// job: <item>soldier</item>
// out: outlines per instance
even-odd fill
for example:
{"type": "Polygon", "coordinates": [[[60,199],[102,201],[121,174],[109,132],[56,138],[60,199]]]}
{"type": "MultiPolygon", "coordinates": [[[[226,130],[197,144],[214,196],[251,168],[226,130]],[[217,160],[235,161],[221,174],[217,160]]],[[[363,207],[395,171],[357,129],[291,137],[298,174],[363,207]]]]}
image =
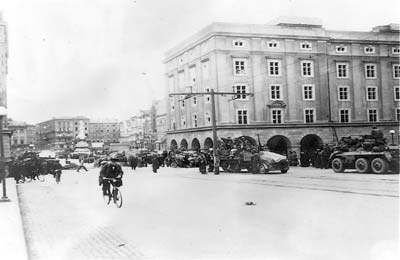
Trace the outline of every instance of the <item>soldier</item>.
{"type": "Polygon", "coordinates": [[[157,155],[153,155],[152,158],[152,168],[154,173],[157,173],[157,171],[159,168],[159,161],[157,157],[157,155]]]}
{"type": "Polygon", "coordinates": [[[207,174],[206,168],[207,164],[207,162],[206,158],[204,154],[200,153],[200,157],[199,170],[201,173],[202,174],[207,174]]]}

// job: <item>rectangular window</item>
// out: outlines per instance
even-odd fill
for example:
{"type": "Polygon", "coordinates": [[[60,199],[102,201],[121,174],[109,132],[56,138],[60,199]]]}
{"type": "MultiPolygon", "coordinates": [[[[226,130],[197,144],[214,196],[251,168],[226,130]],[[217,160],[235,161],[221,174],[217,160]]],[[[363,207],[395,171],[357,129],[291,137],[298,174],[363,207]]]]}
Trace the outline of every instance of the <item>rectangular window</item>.
{"type": "Polygon", "coordinates": [[[204,122],[208,125],[212,124],[211,123],[211,117],[209,113],[207,111],[205,114],[205,121],[207,122],[204,122]]]}
{"type": "Polygon", "coordinates": [[[396,101],[400,101],[400,86],[395,86],[394,89],[394,100],[396,101]]]}
{"type": "Polygon", "coordinates": [[[174,102],[174,98],[172,97],[170,97],[170,107],[171,111],[174,111],[175,109],[174,102]]]}
{"type": "Polygon", "coordinates": [[[233,46],[236,47],[244,47],[245,43],[243,40],[234,40],[233,42],[233,46]]]}
{"type": "Polygon", "coordinates": [[[368,63],[366,64],[365,65],[365,78],[370,79],[375,79],[376,77],[376,64],[368,63]]]}
{"type": "Polygon", "coordinates": [[[181,126],[184,127],[186,126],[186,123],[185,116],[181,116],[181,126]]]}
{"type": "Polygon", "coordinates": [[[304,85],[302,86],[303,90],[303,100],[315,100],[314,95],[314,86],[312,85],[304,85]]]}
{"type": "Polygon", "coordinates": [[[393,78],[395,79],[399,79],[400,77],[400,64],[394,64],[393,67],[393,78]]]}
{"type": "Polygon", "coordinates": [[[174,118],[172,118],[171,123],[172,129],[175,130],[176,130],[176,123],[174,118]]]}
{"type": "Polygon", "coordinates": [[[335,49],[337,53],[343,53],[347,52],[347,47],[345,46],[339,45],[341,46],[336,46],[335,49]]]}
{"type": "Polygon", "coordinates": [[[198,126],[198,116],[195,114],[192,115],[193,123],[193,127],[197,128],[198,126]]]}
{"type": "Polygon", "coordinates": [[[246,60],[242,59],[235,59],[233,60],[234,70],[234,75],[238,76],[242,76],[247,74],[246,67],[246,60]]]}
{"type": "Polygon", "coordinates": [[[400,47],[392,47],[392,54],[400,54],[400,47]]]}
{"type": "Polygon", "coordinates": [[[237,110],[237,120],[238,124],[242,125],[243,124],[248,124],[248,111],[243,109],[239,110],[237,110]]]}
{"type": "Polygon", "coordinates": [[[349,122],[350,122],[350,113],[349,109],[340,109],[339,111],[339,115],[340,119],[339,117],[340,122],[344,123],[349,122]]]}
{"type": "Polygon", "coordinates": [[[268,41],[267,44],[268,48],[279,48],[279,43],[276,41],[268,41]]]}
{"type": "Polygon", "coordinates": [[[191,86],[195,85],[196,81],[196,67],[194,67],[196,66],[192,67],[189,69],[190,79],[190,86],[191,86]]]}
{"type": "Polygon", "coordinates": [[[400,121],[400,108],[396,108],[396,120],[399,121],[400,121]]]}
{"type": "Polygon", "coordinates": [[[368,46],[364,47],[364,53],[375,53],[375,47],[371,46],[368,46]]]}
{"type": "Polygon", "coordinates": [[[303,50],[312,50],[312,44],[309,42],[301,42],[300,45],[300,49],[303,50]]]}
{"type": "Polygon", "coordinates": [[[307,61],[303,60],[305,61],[301,61],[301,72],[303,77],[312,77],[314,76],[313,65],[313,61],[307,61]]]}
{"type": "Polygon", "coordinates": [[[271,120],[273,124],[282,124],[283,122],[282,114],[282,110],[280,109],[272,109],[271,112],[271,119],[273,120],[271,120]]]}
{"type": "Polygon", "coordinates": [[[281,86],[279,85],[270,85],[270,100],[281,100],[281,86]]]}
{"type": "Polygon", "coordinates": [[[185,98],[184,100],[185,96],[183,95],[180,96],[181,108],[185,108],[185,98]]]}
{"type": "Polygon", "coordinates": [[[349,90],[349,86],[338,86],[338,100],[341,101],[349,101],[350,99],[349,90]]]}
{"type": "Polygon", "coordinates": [[[315,121],[315,109],[314,109],[306,108],[308,109],[304,109],[304,122],[307,123],[314,123],[315,121]]]}
{"type": "Polygon", "coordinates": [[[268,65],[268,75],[271,76],[280,76],[281,74],[281,61],[279,60],[269,60],[267,61],[268,65]]]}
{"type": "Polygon", "coordinates": [[[337,63],[336,65],[337,73],[337,77],[340,78],[348,78],[348,63],[337,63]]]}
{"type": "Polygon", "coordinates": [[[371,122],[377,122],[378,120],[377,110],[375,109],[368,109],[368,121],[371,122]]]}
{"type": "MultiPolygon", "coordinates": [[[[205,102],[208,103],[209,103],[211,99],[210,95],[205,95],[205,102]]],[[[205,88],[205,92],[209,93],[210,91],[210,89],[209,88],[205,88]]]]}
{"type": "Polygon", "coordinates": [[[202,76],[203,80],[208,80],[209,78],[209,61],[206,61],[202,63],[202,76]]]}
{"type": "MultiPolygon", "coordinates": [[[[243,94],[247,93],[246,86],[244,85],[237,85],[233,87],[235,88],[234,89],[235,93],[239,94],[243,94]]],[[[236,95],[235,98],[236,99],[242,100],[246,100],[247,99],[247,95],[236,95]]]]}
{"type": "Polygon", "coordinates": [[[196,105],[197,105],[197,97],[195,96],[192,97],[193,103],[191,104],[196,105]]]}
{"type": "Polygon", "coordinates": [[[367,101],[377,101],[378,99],[377,91],[377,87],[375,86],[367,86],[366,89],[366,97],[367,101]]]}

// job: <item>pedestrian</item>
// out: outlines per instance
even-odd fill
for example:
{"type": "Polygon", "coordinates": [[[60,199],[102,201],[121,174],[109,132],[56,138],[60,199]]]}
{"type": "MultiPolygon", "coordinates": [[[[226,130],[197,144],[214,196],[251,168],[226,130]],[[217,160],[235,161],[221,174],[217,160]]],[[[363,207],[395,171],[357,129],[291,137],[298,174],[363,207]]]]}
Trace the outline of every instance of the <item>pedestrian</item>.
{"type": "Polygon", "coordinates": [[[153,155],[152,158],[152,168],[154,173],[157,173],[157,171],[159,168],[159,161],[157,157],[157,155],[153,155]]]}
{"type": "Polygon", "coordinates": [[[130,156],[129,157],[129,162],[131,169],[135,170],[138,164],[138,160],[136,156],[132,155],[130,156]]]}
{"type": "Polygon", "coordinates": [[[79,171],[79,170],[83,168],[85,171],[89,171],[87,169],[84,165],[84,158],[82,156],[79,158],[79,162],[80,164],[77,170],[78,173],[79,171]]]}
{"type": "Polygon", "coordinates": [[[204,154],[200,154],[199,170],[201,173],[202,174],[207,174],[207,162],[206,158],[204,154]]]}

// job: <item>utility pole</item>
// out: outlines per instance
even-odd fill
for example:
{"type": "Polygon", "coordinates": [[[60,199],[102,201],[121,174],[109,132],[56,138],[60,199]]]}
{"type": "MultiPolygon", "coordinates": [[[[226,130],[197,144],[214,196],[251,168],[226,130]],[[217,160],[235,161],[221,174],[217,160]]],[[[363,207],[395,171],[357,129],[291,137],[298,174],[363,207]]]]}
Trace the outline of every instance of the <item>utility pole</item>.
{"type": "Polygon", "coordinates": [[[210,95],[211,97],[211,104],[212,108],[211,115],[212,128],[213,138],[213,144],[214,164],[214,174],[217,175],[219,174],[219,168],[220,164],[219,151],[218,144],[217,127],[216,114],[215,95],[219,95],[223,96],[227,95],[234,96],[251,96],[254,94],[252,93],[236,93],[232,91],[233,92],[215,92],[214,89],[210,89],[210,92],[200,92],[192,93],[194,92],[184,93],[172,93],[168,95],[171,96],[184,96],[186,97],[182,100],[188,99],[194,96],[201,96],[210,95]]]}

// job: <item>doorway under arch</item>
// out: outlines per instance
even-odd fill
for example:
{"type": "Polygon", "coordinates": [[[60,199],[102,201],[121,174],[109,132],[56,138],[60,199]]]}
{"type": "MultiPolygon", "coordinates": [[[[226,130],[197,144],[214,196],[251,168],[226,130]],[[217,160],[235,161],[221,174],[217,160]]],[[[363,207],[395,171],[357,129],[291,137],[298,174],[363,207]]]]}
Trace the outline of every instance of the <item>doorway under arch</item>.
{"type": "Polygon", "coordinates": [[[313,134],[310,134],[303,137],[300,142],[300,151],[305,153],[308,154],[314,154],[316,150],[321,148],[323,145],[322,139],[317,135],[313,134]]]}
{"type": "Polygon", "coordinates": [[[200,143],[198,139],[196,138],[194,138],[191,143],[191,149],[194,150],[199,151],[200,149],[200,143]]]}
{"type": "Polygon", "coordinates": [[[184,148],[186,151],[188,148],[188,143],[186,139],[182,139],[181,143],[180,144],[180,148],[184,148]]]}
{"type": "Polygon", "coordinates": [[[267,145],[268,149],[272,152],[280,154],[287,156],[288,154],[288,149],[292,148],[291,147],[291,144],[289,139],[286,137],[282,135],[275,135],[268,140],[267,145]]]}
{"type": "Polygon", "coordinates": [[[174,151],[174,149],[175,151],[178,147],[177,143],[175,139],[172,139],[170,145],[170,150],[174,151]]]}
{"type": "Polygon", "coordinates": [[[207,149],[213,148],[213,143],[212,139],[208,137],[208,138],[205,139],[204,144],[204,149],[209,150],[207,149]]]}

